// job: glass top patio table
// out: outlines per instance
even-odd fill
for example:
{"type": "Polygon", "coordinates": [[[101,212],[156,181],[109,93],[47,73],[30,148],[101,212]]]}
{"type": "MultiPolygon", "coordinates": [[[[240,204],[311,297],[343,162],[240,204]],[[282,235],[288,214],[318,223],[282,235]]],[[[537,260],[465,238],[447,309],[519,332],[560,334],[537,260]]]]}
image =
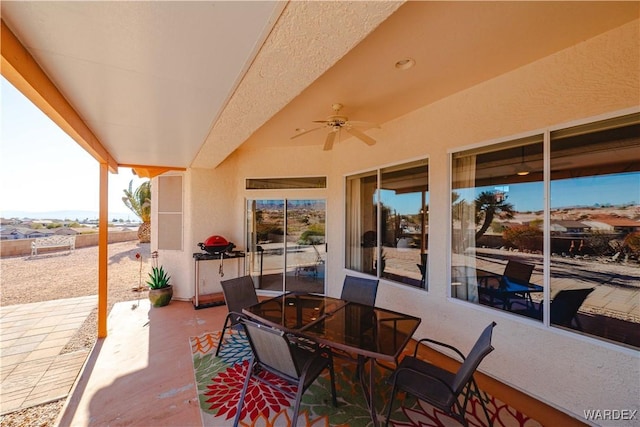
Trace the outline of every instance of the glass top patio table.
{"type": "Polygon", "coordinates": [[[379,425],[374,402],[374,372],[374,360],[381,360],[395,363],[421,322],[420,318],[377,307],[373,307],[319,295],[289,293],[266,300],[242,310],[245,315],[257,321],[293,334],[313,340],[323,345],[358,355],[358,375],[367,403],[374,426],[379,425]],[[370,361],[368,385],[365,379],[365,364],[370,361]]]}
{"type": "Polygon", "coordinates": [[[343,300],[314,294],[301,294],[289,293],[266,300],[243,310],[244,314],[253,319],[294,334],[312,339],[322,344],[370,358],[395,362],[421,322],[420,318],[377,307],[373,307],[343,300]]]}

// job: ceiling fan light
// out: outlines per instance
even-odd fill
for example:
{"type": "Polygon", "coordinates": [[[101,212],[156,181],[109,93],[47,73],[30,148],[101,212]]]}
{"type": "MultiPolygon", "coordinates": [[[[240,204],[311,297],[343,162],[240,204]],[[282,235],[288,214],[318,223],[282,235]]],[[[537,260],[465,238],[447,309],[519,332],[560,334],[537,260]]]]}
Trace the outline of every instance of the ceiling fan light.
{"type": "Polygon", "coordinates": [[[516,174],[519,176],[524,176],[529,175],[532,170],[525,162],[525,146],[522,146],[521,161],[521,162],[516,168],[516,174]]]}
{"type": "Polygon", "coordinates": [[[520,164],[516,170],[516,174],[519,176],[525,176],[530,174],[531,170],[524,162],[520,164]]]}

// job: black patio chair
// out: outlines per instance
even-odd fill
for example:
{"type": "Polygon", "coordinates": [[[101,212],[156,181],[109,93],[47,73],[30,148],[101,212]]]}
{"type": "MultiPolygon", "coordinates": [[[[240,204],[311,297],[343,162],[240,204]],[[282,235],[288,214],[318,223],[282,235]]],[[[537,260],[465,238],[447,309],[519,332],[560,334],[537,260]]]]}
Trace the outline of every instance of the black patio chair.
{"type": "Polygon", "coordinates": [[[467,357],[454,347],[448,344],[429,339],[423,339],[419,341],[413,356],[405,356],[391,377],[393,387],[385,424],[388,425],[396,393],[400,390],[414,396],[418,399],[426,402],[455,418],[463,425],[468,426],[465,417],[467,405],[472,395],[477,395],[490,426],[492,422],[485,404],[487,397],[483,397],[473,377],[475,371],[483,359],[494,349],[491,344],[492,330],[497,323],[493,322],[484,329],[467,357]],[[417,358],[418,345],[423,342],[447,348],[456,352],[461,358],[463,362],[456,373],[454,373],[417,358]],[[464,395],[464,403],[460,404],[460,395],[464,395]]]}
{"type": "MultiPolygon", "coordinates": [[[[373,307],[375,302],[379,280],[375,279],[363,278],[346,275],[344,281],[340,299],[373,307]]],[[[364,364],[364,358],[359,355],[357,357],[345,351],[337,349],[333,349],[333,353],[337,358],[358,362],[358,368],[356,371],[356,378],[358,378],[361,365],[364,364]]],[[[376,325],[375,318],[372,317],[370,324],[374,328],[376,325]]],[[[361,315],[368,315],[366,312],[361,315]]],[[[363,338],[365,331],[363,330],[363,338]]],[[[371,316],[374,315],[372,311],[371,316]]]]}
{"type": "Polygon", "coordinates": [[[509,296],[501,295],[500,289],[506,287],[505,280],[524,285],[528,285],[534,268],[534,265],[524,263],[512,260],[508,261],[502,276],[499,276],[499,282],[495,288],[488,285],[491,278],[485,278],[485,283],[478,288],[480,300],[489,305],[493,306],[498,302],[504,308],[510,310],[513,304],[521,304],[528,308],[530,304],[526,295],[513,294],[509,296]]]}
{"type": "Polygon", "coordinates": [[[421,263],[416,265],[420,271],[421,275],[421,280],[420,282],[421,288],[425,288],[426,286],[427,272],[427,268],[428,254],[424,253],[425,254],[421,254],[420,259],[421,257],[421,263]]]}
{"type": "Polygon", "coordinates": [[[227,329],[240,329],[239,322],[239,318],[242,317],[242,309],[249,307],[258,303],[258,299],[251,276],[242,276],[237,278],[221,281],[222,288],[225,301],[228,308],[228,313],[220,337],[216,353],[217,357],[221,348],[224,336],[227,329]]]}
{"type": "MultiPolygon", "coordinates": [[[[572,289],[562,290],[557,293],[551,302],[550,307],[550,320],[551,324],[567,327],[572,327],[572,322],[576,323],[576,329],[582,331],[582,326],[577,316],[579,309],[590,293],[594,291],[594,288],[586,288],[582,289],[572,289]]],[[[542,311],[542,303],[539,310],[542,311]]]]}
{"type": "Polygon", "coordinates": [[[377,293],[377,290],[379,281],[376,279],[363,278],[346,275],[344,281],[340,299],[365,305],[374,306],[377,293]]]}
{"type": "Polygon", "coordinates": [[[236,412],[234,427],[239,423],[245,396],[252,378],[280,391],[289,397],[295,398],[292,419],[292,425],[296,425],[302,395],[307,389],[325,369],[329,369],[332,395],[332,403],[335,408],[337,403],[332,353],[318,346],[311,350],[307,344],[303,347],[297,345],[295,340],[280,330],[242,318],[239,322],[244,328],[253,353],[249,363],[247,373],[236,412]],[[297,386],[297,391],[294,395],[289,391],[282,388],[263,373],[268,372],[289,383],[297,386]]]}

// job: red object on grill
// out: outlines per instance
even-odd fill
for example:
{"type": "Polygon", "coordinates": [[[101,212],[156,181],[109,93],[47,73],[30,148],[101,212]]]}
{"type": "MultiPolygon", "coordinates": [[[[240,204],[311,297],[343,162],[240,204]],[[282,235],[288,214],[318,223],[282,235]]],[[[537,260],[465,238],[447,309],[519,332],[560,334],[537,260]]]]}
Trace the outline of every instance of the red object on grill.
{"type": "Polygon", "coordinates": [[[201,249],[211,254],[219,254],[223,252],[230,251],[235,247],[235,245],[226,240],[224,237],[218,235],[214,235],[209,237],[203,242],[197,244],[201,249]]]}

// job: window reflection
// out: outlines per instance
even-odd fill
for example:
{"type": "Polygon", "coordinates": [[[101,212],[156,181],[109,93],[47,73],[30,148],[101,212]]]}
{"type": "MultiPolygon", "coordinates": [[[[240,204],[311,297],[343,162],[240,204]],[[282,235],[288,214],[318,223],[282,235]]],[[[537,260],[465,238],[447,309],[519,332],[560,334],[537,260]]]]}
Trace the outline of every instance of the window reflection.
{"type": "Polygon", "coordinates": [[[634,115],[563,130],[551,133],[551,255],[550,321],[552,325],[578,331],[640,348],[640,309],[638,305],[640,298],[640,139],[640,115],[634,115]]]}
{"type": "Polygon", "coordinates": [[[378,171],[347,177],[346,264],[347,268],[413,286],[427,289],[428,267],[428,163],[426,159],[414,162],[381,169],[379,182],[378,171]]]}
{"type": "Polygon", "coordinates": [[[420,287],[426,287],[428,274],[427,254],[428,220],[428,166],[424,163],[413,166],[404,165],[399,167],[381,169],[381,182],[379,191],[381,219],[381,242],[382,246],[380,258],[380,277],[420,287]]]}
{"type": "Polygon", "coordinates": [[[549,208],[547,226],[545,220],[543,162],[543,135],[456,153],[452,157],[452,241],[451,296],[530,318],[558,327],[640,349],[640,203],[640,113],[627,116],[556,131],[550,133],[549,208]],[[549,260],[549,283],[544,282],[544,260],[549,260]],[[546,241],[549,249],[548,253],[543,252],[546,241]]]}
{"type": "Polygon", "coordinates": [[[326,256],[325,234],[326,204],[324,199],[279,199],[265,200],[247,199],[247,252],[246,267],[259,289],[278,292],[289,291],[324,293],[325,264],[326,256]]]}
{"type": "Polygon", "coordinates": [[[452,282],[451,293],[452,297],[524,315],[543,299],[543,234],[542,227],[544,215],[543,178],[542,171],[543,135],[531,137],[489,147],[457,153],[453,156],[452,227],[452,282]]]}
{"type": "Polygon", "coordinates": [[[377,183],[377,172],[369,172],[369,173],[348,177],[346,184],[347,212],[346,225],[347,235],[345,240],[346,244],[346,268],[369,274],[375,274],[374,261],[377,255],[377,204],[374,200],[377,183]]]}

